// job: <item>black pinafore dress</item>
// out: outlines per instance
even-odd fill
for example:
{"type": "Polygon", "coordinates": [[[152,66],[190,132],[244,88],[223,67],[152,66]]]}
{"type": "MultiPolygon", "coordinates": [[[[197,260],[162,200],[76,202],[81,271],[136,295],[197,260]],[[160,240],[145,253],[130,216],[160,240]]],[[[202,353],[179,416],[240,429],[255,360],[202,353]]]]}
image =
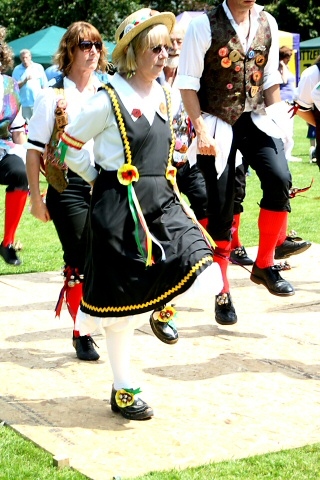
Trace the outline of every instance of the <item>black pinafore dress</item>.
{"type": "MultiPolygon", "coordinates": [[[[164,260],[160,248],[154,243],[152,249],[153,265],[148,267],[138,248],[135,233],[135,226],[128,198],[128,187],[120,183],[117,177],[117,171],[106,171],[101,169],[93,188],[89,222],[89,234],[85,270],[84,293],[80,308],[85,313],[98,317],[121,317],[143,313],[161,307],[178,295],[186,291],[202,271],[212,263],[213,252],[198,227],[185,213],[166,176],[171,139],[170,123],[156,113],[152,126],[142,114],[135,122],[116,94],[132,153],[132,164],[138,169],[139,179],[134,185],[134,189],[150,232],[160,243],[165,253],[164,260]]],[[[145,241],[145,233],[142,228],[138,235],[142,245],[145,241]]]]}

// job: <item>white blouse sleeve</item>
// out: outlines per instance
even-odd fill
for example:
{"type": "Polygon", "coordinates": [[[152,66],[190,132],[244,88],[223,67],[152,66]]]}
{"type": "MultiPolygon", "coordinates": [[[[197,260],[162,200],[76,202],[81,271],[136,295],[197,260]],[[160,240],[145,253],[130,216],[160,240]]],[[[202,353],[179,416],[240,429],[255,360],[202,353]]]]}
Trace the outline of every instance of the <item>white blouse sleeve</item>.
{"type": "Polygon", "coordinates": [[[320,81],[314,88],[311,93],[311,96],[315,106],[319,111],[320,109],[320,81]]]}
{"type": "Polygon", "coordinates": [[[184,39],[179,60],[178,75],[176,82],[177,87],[181,89],[189,89],[197,91],[200,89],[200,79],[202,75],[204,67],[204,57],[211,44],[211,32],[209,20],[207,15],[203,14],[192,20],[189,25],[184,39]]]}
{"type": "Polygon", "coordinates": [[[34,149],[43,152],[45,145],[49,143],[54,128],[55,118],[54,111],[56,107],[57,96],[53,88],[47,88],[40,91],[35,101],[33,113],[28,126],[28,139],[36,143],[36,144],[28,142],[27,145],[27,149],[34,149]]]}
{"type": "MultiPolygon", "coordinates": [[[[111,105],[109,97],[104,91],[100,91],[88,100],[81,112],[71,123],[66,126],[65,131],[69,136],[78,141],[85,143],[92,139],[96,140],[99,136],[103,135],[104,130],[108,127],[108,123],[111,111],[111,105]]],[[[64,160],[69,167],[88,182],[92,181],[99,175],[97,171],[91,163],[89,152],[85,149],[81,148],[80,150],[70,146],[68,146],[64,160]]]]}

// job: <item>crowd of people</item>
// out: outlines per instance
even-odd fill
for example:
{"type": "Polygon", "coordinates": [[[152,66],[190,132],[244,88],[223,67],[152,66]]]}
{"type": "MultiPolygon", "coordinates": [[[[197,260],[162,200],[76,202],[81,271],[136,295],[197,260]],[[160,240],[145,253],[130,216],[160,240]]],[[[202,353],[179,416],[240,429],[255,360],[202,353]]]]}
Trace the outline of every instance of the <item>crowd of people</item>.
{"type": "Polygon", "coordinates": [[[288,162],[292,161],[293,127],[286,101],[293,105],[293,110],[316,129],[316,156],[320,166],[320,62],[303,73],[296,98],[291,95],[294,78],[287,66],[292,54],[287,47],[279,48],[278,27],[274,18],[256,3],[242,0],[225,0],[220,5],[194,18],[186,30],[179,25],[172,13],[143,8],[133,13],[121,22],[115,34],[116,45],[112,55],[112,70],[108,71],[107,53],[100,32],[91,24],[79,21],[70,25],[61,40],[52,68],[46,71],[33,61],[29,50],[20,51],[21,64],[14,68],[12,77],[3,73],[13,65],[12,53],[5,42],[5,29],[0,27],[0,99],[2,103],[0,123],[0,183],[6,186],[5,225],[0,254],[9,265],[21,265],[13,242],[29,191],[31,200],[30,214],[42,222],[53,221],[63,251],[64,281],[56,308],[57,317],[65,301],[73,323],[72,340],[78,359],[88,361],[100,359],[90,332],[104,328],[113,381],[111,388],[111,410],[130,420],[143,420],[153,417],[153,408],[139,396],[141,389],[131,373],[131,353],[135,329],[148,321],[156,337],[164,343],[175,344],[179,338],[175,308],[186,298],[200,298],[214,307],[216,323],[233,326],[238,320],[231,294],[228,274],[229,262],[252,266],[250,281],[265,287],[271,294],[284,297],[294,295],[295,287],[282,277],[283,266],[274,261],[301,253],[310,248],[310,242],[287,236],[292,180],[288,162]],[[248,170],[254,170],[260,180],[262,193],[258,220],[259,242],[256,260],[250,260],[240,240],[239,228],[248,170]],[[40,192],[39,179],[41,170],[47,175],[48,187],[45,200],[40,192]],[[49,167],[60,184],[58,189],[49,173],[49,167]]]}

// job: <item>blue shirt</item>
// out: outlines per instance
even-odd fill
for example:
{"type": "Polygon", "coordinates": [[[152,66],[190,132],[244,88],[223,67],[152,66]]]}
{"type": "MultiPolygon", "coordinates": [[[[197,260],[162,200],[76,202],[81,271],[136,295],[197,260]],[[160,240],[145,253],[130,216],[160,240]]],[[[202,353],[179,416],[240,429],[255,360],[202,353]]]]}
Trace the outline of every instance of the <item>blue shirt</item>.
{"type": "Polygon", "coordinates": [[[42,88],[47,87],[47,78],[44,69],[41,64],[31,62],[30,66],[26,68],[22,63],[16,66],[13,71],[12,76],[15,80],[19,82],[24,80],[28,76],[32,77],[24,85],[20,87],[20,98],[22,107],[33,107],[35,99],[42,88]]]}

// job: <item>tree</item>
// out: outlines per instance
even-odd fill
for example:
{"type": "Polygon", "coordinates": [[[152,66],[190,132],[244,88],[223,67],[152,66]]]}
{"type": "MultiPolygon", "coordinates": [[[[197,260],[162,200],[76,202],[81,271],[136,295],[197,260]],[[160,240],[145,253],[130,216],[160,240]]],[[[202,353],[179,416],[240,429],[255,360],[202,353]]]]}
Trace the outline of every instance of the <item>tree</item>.
{"type": "Polygon", "coordinates": [[[1,0],[0,7],[0,18],[2,18],[2,23],[7,29],[7,41],[11,41],[52,25],[56,25],[60,27],[66,28],[74,21],[84,20],[93,24],[101,33],[105,40],[113,40],[115,31],[121,20],[134,11],[144,6],[138,1],[123,0],[120,2],[112,2],[105,0],[94,0],[90,2],[86,0],[75,0],[71,2],[67,0],[60,0],[59,4],[45,0],[10,0],[1,0]],[[27,17],[24,12],[28,12],[27,17]]]}
{"type": "MultiPolygon", "coordinates": [[[[66,28],[74,21],[85,20],[96,26],[106,40],[113,40],[115,31],[121,20],[131,13],[140,8],[149,6],[160,11],[171,11],[176,15],[185,11],[195,11],[207,9],[220,3],[220,0],[210,0],[206,2],[193,0],[153,0],[149,1],[134,0],[124,0],[112,2],[108,0],[93,0],[89,2],[85,0],[61,0],[57,3],[49,0],[0,0],[0,14],[1,22],[7,29],[7,41],[13,40],[49,26],[54,25],[66,28]]],[[[305,0],[302,4],[300,0],[278,0],[270,1],[258,0],[259,4],[265,4],[265,9],[275,17],[281,30],[300,33],[301,41],[320,36],[320,11],[319,0],[305,0]]]]}
{"type": "Polygon", "coordinates": [[[301,41],[320,36],[320,11],[319,0],[306,0],[302,3],[301,0],[277,0],[276,2],[265,6],[265,9],[275,17],[278,23],[280,31],[282,30],[300,34],[301,41]]]}

